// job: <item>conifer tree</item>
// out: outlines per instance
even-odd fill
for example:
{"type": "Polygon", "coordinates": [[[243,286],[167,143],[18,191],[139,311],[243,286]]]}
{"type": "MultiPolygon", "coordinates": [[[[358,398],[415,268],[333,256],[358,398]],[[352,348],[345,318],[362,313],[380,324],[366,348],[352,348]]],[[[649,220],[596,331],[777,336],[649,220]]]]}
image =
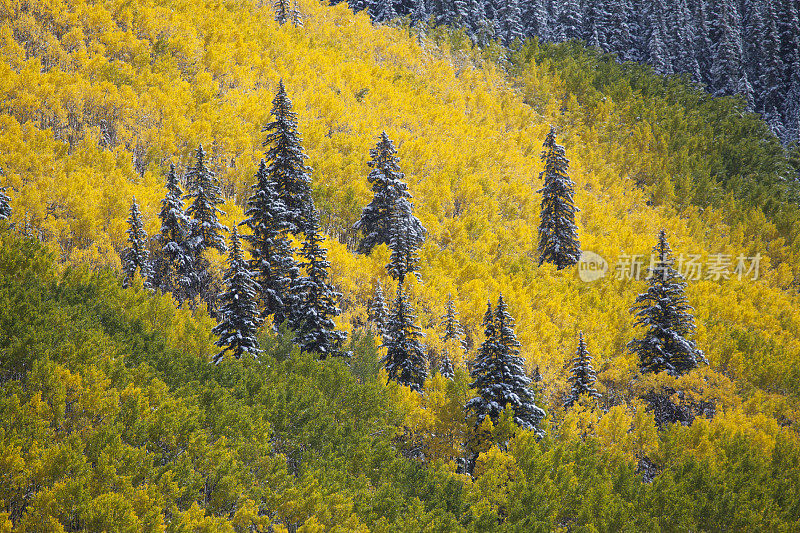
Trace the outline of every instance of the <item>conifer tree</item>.
{"type": "Polygon", "coordinates": [[[213,172],[206,165],[204,148],[200,145],[196,152],[195,166],[189,168],[187,173],[188,191],[184,199],[190,199],[191,203],[188,207],[186,213],[192,220],[191,229],[191,236],[195,250],[198,255],[210,248],[216,248],[220,253],[227,250],[223,233],[229,231],[227,227],[220,224],[218,215],[225,213],[216,207],[224,203],[220,186],[213,172]]]}
{"type": "Polygon", "coordinates": [[[449,355],[445,352],[442,357],[442,360],[440,365],[439,372],[442,376],[448,379],[453,379],[454,375],[454,369],[449,355]]]}
{"type": "Polygon", "coordinates": [[[267,149],[266,155],[267,172],[287,210],[288,231],[295,234],[306,231],[310,214],[313,209],[310,184],[311,180],[310,175],[311,169],[303,164],[307,157],[303,152],[302,139],[297,129],[297,117],[281,79],[270,114],[274,119],[261,130],[268,134],[263,144],[267,149]]]}
{"type": "Polygon", "coordinates": [[[291,22],[294,27],[303,27],[303,17],[298,5],[297,0],[294,0],[293,5],[291,12],[291,22]]]}
{"type": "Polygon", "coordinates": [[[174,165],[170,165],[170,170],[167,176],[166,185],[167,191],[165,197],[161,202],[161,209],[159,213],[161,224],[160,232],[156,238],[159,246],[155,262],[152,285],[165,293],[169,292],[180,303],[195,296],[192,289],[199,286],[199,280],[195,271],[193,252],[188,245],[190,223],[184,211],[183,192],[179,187],[174,165]]]}
{"type": "Polygon", "coordinates": [[[462,349],[466,351],[463,327],[458,319],[454,301],[453,302],[452,294],[448,294],[448,299],[445,310],[445,314],[440,317],[443,333],[440,337],[443,343],[453,340],[458,342],[462,349]]]}
{"type": "Polygon", "coordinates": [[[388,373],[388,378],[419,392],[422,390],[427,375],[425,354],[419,339],[422,335],[420,327],[416,325],[416,319],[413,308],[409,304],[403,291],[403,285],[398,283],[397,296],[393,304],[387,327],[386,341],[382,345],[387,348],[387,352],[382,361],[388,373]]]}
{"type": "Polygon", "coordinates": [[[306,273],[293,282],[292,291],[295,299],[290,315],[289,327],[296,332],[295,341],[303,351],[319,353],[321,359],[331,356],[340,356],[345,355],[340,349],[345,337],[345,332],[337,331],[333,318],[341,313],[336,304],[337,299],[341,297],[328,282],[328,272],[330,265],[326,258],[328,252],[321,245],[325,240],[319,233],[318,215],[314,209],[307,222],[307,233],[300,252],[303,261],[301,265],[306,273]]]}
{"type": "Polygon", "coordinates": [[[127,231],[128,237],[128,247],[124,249],[121,255],[123,270],[125,275],[123,281],[123,287],[129,287],[138,270],[144,280],[146,286],[150,275],[149,256],[149,252],[146,246],[148,237],[144,229],[141,215],[137,202],[134,196],[131,206],[129,218],[127,220],[129,227],[127,231]]]}
{"type": "Polygon", "coordinates": [[[488,415],[495,424],[506,406],[511,406],[514,412],[514,422],[522,428],[534,430],[539,435],[544,434],[536,426],[545,415],[544,411],[535,405],[529,379],[525,373],[522,359],[518,354],[519,341],[515,337],[513,320],[501,295],[494,315],[489,302],[483,323],[485,330],[486,339],[480,348],[471,369],[471,376],[474,380],[470,387],[477,389],[478,396],[468,401],[465,408],[475,415],[479,426],[488,415]]]}
{"type": "Polygon", "coordinates": [[[580,333],[578,347],[576,351],[576,355],[572,360],[570,374],[568,381],[572,383],[570,393],[564,404],[568,408],[583,395],[587,395],[591,398],[596,398],[600,397],[600,393],[595,389],[596,375],[592,365],[592,358],[589,353],[584,340],[583,333],[580,333]]]}
{"type": "Polygon", "coordinates": [[[353,227],[364,234],[357,251],[362,254],[369,254],[374,246],[381,244],[391,244],[393,216],[408,226],[407,242],[414,243],[417,247],[424,241],[425,231],[418,219],[411,213],[410,194],[404,181],[404,176],[399,167],[399,160],[396,156],[396,151],[392,142],[383,131],[377,144],[370,152],[371,160],[367,163],[372,169],[367,178],[372,187],[374,198],[363,210],[360,220],[353,227]],[[395,211],[395,205],[402,199],[407,200],[395,211]]]}
{"type": "Polygon", "coordinates": [[[256,181],[251,187],[253,192],[247,202],[245,214],[248,218],[242,223],[251,229],[251,233],[242,237],[248,242],[251,258],[249,265],[258,286],[257,294],[262,310],[262,317],[272,316],[275,327],[279,327],[286,319],[293,306],[291,288],[291,280],[299,278],[299,268],[293,257],[292,247],[288,239],[289,215],[285,205],[271,180],[264,160],[262,158],[256,176],[256,181]]]}
{"type": "Polygon", "coordinates": [[[394,19],[397,15],[394,9],[393,0],[367,0],[370,15],[373,22],[378,23],[386,22],[394,19]]]}
{"type": "MultiPolygon", "coordinates": [[[[7,185],[6,187],[0,186],[0,220],[11,219],[12,211],[10,203],[10,198],[4,193],[8,189],[7,185]]],[[[4,176],[4,172],[2,168],[0,168],[0,177],[4,176]]]]}
{"type": "Polygon", "coordinates": [[[368,312],[368,320],[375,328],[376,333],[384,340],[387,328],[388,314],[380,281],[376,281],[375,291],[369,303],[368,312]]]}
{"type": "Polygon", "coordinates": [[[224,357],[225,353],[229,352],[239,360],[246,352],[257,358],[261,351],[256,335],[260,322],[258,310],[255,299],[256,285],[242,253],[237,229],[234,225],[230,238],[230,249],[228,259],[228,267],[225,273],[227,288],[220,296],[221,304],[219,314],[219,322],[211,332],[220,337],[215,344],[222,349],[214,358],[214,364],[220,363],[224,357]]]}
{"type": "Polygon", "coordinates": [[[395,202],[391,217],[390,236],[389,246],[392,251],[389,262],[386,266],[392,277],[402,283],[406,274],[413,272],[418,278],[419,261],[417,250],[424,239],[424,232],[421,239],[417,226],[421,228],[419,221],[413,214],[411,203],[405,198],[401,197],[395,202]]]}
{"type": "Polygon", "coordinates": [[[289,0],[274,0],[273,7],[275,11],[275,21],[282,25],[286,23],[291,17],[289,0]]]}
{"type": "Polygon", "coordinates": [[[539,176],[544,179],[544,187],[537,192],[542,193],[538,251],[540,256],[539,265],[546,261],[555,264],[558,270],[577,264],[581,254],[574,214],[579,211],[574,204],[574,184],[567,174],[569,161],[566,157],[564,148],[556,143],[554,130],[552,126],[544,143],[545,149],[542,153],[542,159],[545,163],[545,169],[539,176]]]}
{"type": "Polygon", "coordinates": [[[630,350],[639,356],[642,372],[655,372],[666,371],[672,375],[679,376],[698,366],[700,362],[708,363],[703,354],[688,337],[695,329],[694,319],[690,312],[694,309],[689,306],[684,291],[686,285],[681,275],[674,268],[674,260],[666,238],[666,231],[660,230],[648,274],[649,289],[645,293],[639,295],[631,311],[636,318],[634,326],[643,326],[647,328],[642,338],[630,341],[628,345],[630,350]]]}

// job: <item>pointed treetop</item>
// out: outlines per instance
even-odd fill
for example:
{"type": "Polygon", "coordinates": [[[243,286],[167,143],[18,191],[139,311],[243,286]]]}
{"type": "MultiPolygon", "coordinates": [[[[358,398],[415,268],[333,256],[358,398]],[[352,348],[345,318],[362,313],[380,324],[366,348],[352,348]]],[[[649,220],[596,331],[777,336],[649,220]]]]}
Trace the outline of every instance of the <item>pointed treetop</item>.
{"type": "Polygon", "coordinates": [[[642,326],[647,328],[642,338],[630,341],[628,345],[630,350],[639,356],[641,369],[645,372],[656,372],[665,371],[677,377],[696,367],[701,362],[708,363],[703,354],[688,337],[695,331],[695,325],[691,307],[684,293],[686,285],[681,274],[676,271],[665,231],[661,230],[654,248],[647,280],[649,286],[647,291],[639,295],[631,311],[636,319],[634,327],[642,326]]]}
{"type": "Polygon", "coordinates": [[[582,331],[579,336],[579,344],[576,351],[576,355],[572,360],[570,374],[568,381],[572,383],[570,393],[564,404],[568,408],[583,395],[593,398],[599,398],[601,395],[594,387],[596,380],[596,374],[592,366],[592,358],[589,353],[584,339],[582,331]]]}
{"type": "Polygon", "coordinates": [[[215,344],[222,349],[214,358],[214,363],[219,364],[229,351],[236,359],[240,359],[246,352],[257,358],[261,351],[257,338],[257,332],[261,323],[258,310],[255,302],[255,293],[256,287],[252,274],[244,260],[236,224],[230,236],[230,245],[228,259],[228,266],[224,278],[227,283],[227,289],[219,297],[221,304],[219,312],[219,322],[212,332],[220,337],[215,344]]]}
{"type": "Polygon", "coordinates": [[[544,187],[536,192],[542,194],[538,249],[540,265],[545,262],[553,263],[559,270],[576,264],[580,258],[581,253],[575,221],[575,214],[579,211],[574,204],[574,184],[568,175],[569,160],[566,158],[564,148],[556,143],[554,129],[552,125],[543,145],[545,149],[541,155],[546,167],[540,174],[540,178],[544,180],[544,187]]]}

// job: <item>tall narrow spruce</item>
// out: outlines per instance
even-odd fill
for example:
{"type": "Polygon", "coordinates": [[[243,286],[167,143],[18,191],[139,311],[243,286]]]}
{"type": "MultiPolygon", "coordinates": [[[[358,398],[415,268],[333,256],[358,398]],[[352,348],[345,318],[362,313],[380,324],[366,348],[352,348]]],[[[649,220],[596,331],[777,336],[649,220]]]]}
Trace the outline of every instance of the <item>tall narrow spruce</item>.
{"type": "Polygon", "coordinates": [[[641,371],[646,372],[658,372],[665,371],[677,377],[698,366],[700,362],[708,363],[701,350],[697,349],[694,341],[688,338],[695,329],[694,319],[691,313],[693,309],[689,304],[684,292],[686,285],[681,275],[674,268],[674,260],[666,237],[666,233],[663,229],[659,232],[657,245],[653,248],[652,265],[648,272],[648,290],[638,296],[631,310],[636,319],[634,326],[641,326],[647,328],[642,338],[631,340],[628,345],[630,350],[639,356],[641,371]]]}

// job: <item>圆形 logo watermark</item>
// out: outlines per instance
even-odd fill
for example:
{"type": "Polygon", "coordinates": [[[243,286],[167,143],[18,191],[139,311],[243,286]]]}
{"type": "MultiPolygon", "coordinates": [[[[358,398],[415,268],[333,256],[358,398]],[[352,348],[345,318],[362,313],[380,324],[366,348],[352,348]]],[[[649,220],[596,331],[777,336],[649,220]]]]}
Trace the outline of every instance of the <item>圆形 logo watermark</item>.
{"type": "Polygon", "coordinates": [[[609,265],[603,257],[591,251],[582,251],[580,259],[578,263],[578,274],[580,279],[585,282],[593,282],[605,276],[609,269],[609,265]]]}

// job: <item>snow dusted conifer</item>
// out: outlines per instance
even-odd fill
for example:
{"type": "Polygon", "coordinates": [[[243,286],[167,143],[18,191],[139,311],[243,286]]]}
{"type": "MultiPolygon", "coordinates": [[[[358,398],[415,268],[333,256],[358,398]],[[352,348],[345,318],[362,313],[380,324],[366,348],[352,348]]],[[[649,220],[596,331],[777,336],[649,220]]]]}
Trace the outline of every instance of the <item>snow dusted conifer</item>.
{"type": "Polygon", "coordinates": [[[666,231],[660,230],[648,274],[649,287],[647,292],[640,294],[631,310],[636,319],[634,326],[643,326],[647,329],[641,339],[635,339],[629,342],[628,346],[631,351],[639,356],[641,371],[646,372],[656,372],[665,371],[674,376],[679,376],[698,366],[700,362],[708,363],[702,352],[696,348],[695,343],[687,338],[695,329],[694,319],[690,312],[694,309],[688,303],[684,291],[686,285],[681,275],[674,268],[674,260],[666,238],[666,231]]]}
{"type": "Polygon", "coordinates": [[[161,223],[160,233],[156,238],[159,245],[156,258],[152,284],[164,293],[170,292],[180,305],[188,299],[192,299],[200,293],[201,275],[197,270],[197,263],[190,235],[191,222],[184,212],[183,192],[179,187],[174,165],[171,165],[166,182],[167,193],[162,201],[159,216],[161,223]]]}
{"type": "Polygon", "coordinates": [[[370,15],[373,22],[378,23],[386,22],[394,19],[397,15],[394,9],[393,0],[367,0],[370,15]]]}
{"type": "Polygon", "coordinates": [[[253,193],[247,201],[245,214],[248,218],[242,223],[250,228],[251,234],[241,237],[248,242],[251,259],[249,265],[258,286],[257,297],[262,307],[262,317],[272,316],[275,327],[279,327],[289,314],[292,307],[291,280],[299,278],[299,268],[293,257],[292,247],[288,239],[289,217],[286,207],[269,175],[265,162],[262,158],[256,176],[256,181],[251,187],[253,193]]]}
{"type": "Polygon", "coordinates": [[[275,21],[282,25],[286,23],[290,19],[291,15],[291,10],[289,0],[275,0],[273,7],[275,11],[275,21]]]}
{"type": "Polygon", "coordinates": [[[288,326],[296,332],[295,341],[303,351],[319,353],[321,359],[331,356],[340,356],[345,355],[340,349],[346,334],[335,329],[334,317],[339,315],[340,311],[336,304],[337,299],[341,297],[328,282],[328,272],[330,265],[326,258],[327,250],[321,246],[325,239],[319,233],[318,214],[313,210],[307,222],[306,237],[301,249],[300,254],[303,259],[302,266],[306,274],[293,282],[292,291],[294,299],[288,326]]]}
{"type": "Polygon", "coordinates": [[[216,207],[224,203],[220,186],[214,172],[209,169],[206,165],[204,148],[200,145],[196,152],[195,166],[189,168],[187,173],[188,191],[184,199],[190,199],[191,203],[188,207],[186,213],[192,219],[191,230],[191,237],[194,241],[195,251],[198,255],[210,248],[216,248],[220,253],[227,250],[223,233],[230,230],[219,222],[218,215],[225,213],[216,207]]]}
{"type": "Polygon", "coordinates": [[[382,345],[387,348],[387,352],[382,361],[387,371],[389,380],[393,380],[418,392],[422,390],[427,375],[426,364],[426,359],[423,347],[419,339],[422,335],[420,327],[416,325],[416,319],[413,308],[409,304],[403,290],[403,283],[398,283],[397,296],[393,304],[387,327],[386,341],[382,345]]]}
{"type": "Polygon", "coordinates": [[[465,407],[467,411],[476,415],[476,421],[479,426],[488,415],[495,424],[505,408],[509,405],[514,412],[514,421],[520,428],[533,430],[540,435],[544,433],[536,427],[545,414],[543,410],[535,405],[529,379],[525,373],[522,359],[518,354],[519,341],[515,337],[513,320],[501,295],[494,315],[489,302],[483,323],[485,330],[486,339],[480,348],[471,369],[471,376],[474,380],[470,387],[477,389],[478,396],[468,401],[465,407]]]}
{"type": "Polygon", "coordinates": [[[425,231],[418,219],[411,212],[412,208],[410,202],[411,196],[404,181],[404,175],[400,170],[396,151],[392,142],[384,131],[375,147],[369,151],[372,159],[367,163],[372,169],[367,178],[373,189],[373,199],[362,211],[361,219],[354,225],[354,229],[361,231],[364,234],[357,251],[362,254],[369,254],[374,246],[381,244],[391,244],[393,217],[407,225],[409,242],[422,243],[425,237],[425,231]],[[400,205],[398,211],[394,208],[402,198],[407,201],[400,205]]]}
{"type": "Polygon", "coordinates": [[[453,379],[454,375],[454,369],[449,355],[445,352],[442,357],[442,360],[440,365],[439,372],[442,376],[448,379],[453,379]]]}
{"type": "Polygon", "coordinates": [[[377,334],[384,340],[387,329],[388,311],[386,307],[385,301],[380,281],[376,281],[375,291],[369,303],[368,312],[368,320],[374,327],[377,334]]]}
{"type": "Polygon", "coordinates": [[[600,393],[595,389],[596,375],[592,365],[592,358],[589,353],[584,340],[583,333],[580,333],[578,347],[576,351],[576,355],[572,360],[570,374],[568,381],[572,383],[570,394],[564,404],[568,408],[583,395],[587,395],[591,398],[596,398],[600,397],[600,393]]]}
{"type": "Polygon", "coordinates": [[[392,251],[389,262],[386,266],[392,277],[402,283],[406,275],[413,272],[418,278],[419,259],[417,255],[417,250],[424,239],[424,233],[420,239],[419,220],[413,215],[411,203],[405,198],[400,197],[395,202],[391,217],[390,236],[389,246],[392,251]]]}
{"type": "MultiPolygon", "coordinates": [[[[10,198],[4,192],[9,188],[6,186],[4,187],[0,186],[0,220],[6,220],[11,218],[12,212],[10,202],[10,198]]],[[[4,172],[2,168],[0,168],[0,177],[4,176],[4,172]]]]}
{"type": "Polygon", "coordinates": [[[294,0],[291,12],[291,22],[294,27],[303,27],[303,17],[298,5],[297,0],[294,0]]]}
{"type": "Polygon", "coordinates": [[[561,7],[557,22],[558,29],[557,40],[562,41],[576,39],[580,39],[582,35],[582,14],[579,0],[566,0],[561,7]]]}
{"type": "Polygon", "coordinates": [[[574,214],[579,211],[574,204],[574,184],[567,174],[569,162],[565,155],[564,148],[556,143],[554,130],[552,126],[543,145],[545,149],[541,156],[545,164],[545,169],[539,176],[544,179],[544,187],[537,192],[542,193],[538,251],[540,258],[539,265],[546,261],[554,264],[559,270],[577,263],[581,254],[574,214]]]}
{"type": "Polygon", "coordinates": [[[457,342],[465,352],[466,346],[464,338],[464,331],[462,325],[458,319],[454,301],[453,302],[452,294],[448,294],[448,299],[445,310],[445,314],[440,317],[443,333],[440,338],[444,344],[452,340],[457,342]]]}
{"type": "Polygon", "coordinates": [[[266,154],[267,172],[287,210],[288,232],[293,233],[306,232],[309,215],[313,207],[310,184],[311,180],[310,175],[311,169],[303,164],[307,157],[303,151],[300,135],[297,130],[297,117],[281,79],[273,104],[271,114],[274,119],[261,130],[268,133],[263,145],[268,147],[266,154]]]}
{"type": "Polygon", "coordinates": [[[222,349],[214,358],[214,363],[218,365],[229,351],[237,360],[247,352],[256,358],[261,352],[256,335],[260,324],[259,314],[255,299],[256,285],[242,253],[237,229],[234,225],[230,238],[230,248],[228,260],[228,268],[225,273],[227,288],[220,296],[219,322],[212,332],[219,337],[215,344],[222,349]]]}
{"type": "Polygon", "coordinates": [[[736,94],[742,73],[742,49],[741,36],[738,30],[735,12],[735,8],[729,0],[722,0],[717,22],[717,30],[719,39],[711,68],[711,85],[712,93],[717,96],[736,94]]]}
{"type": "Polygon", "coordinates": [[[123,270],[125,275],[123,281],[123,287],[129,287],[138,270],[146,285],[150,276],[149,252],[146,246],[148,238],[143,226],[142,217],[137,203],[134,196],[131,206],[129,218],[127,220],[129,227],[127,231],[128,237],[128,247],[124,249],[121,255],[123,270]]]}

